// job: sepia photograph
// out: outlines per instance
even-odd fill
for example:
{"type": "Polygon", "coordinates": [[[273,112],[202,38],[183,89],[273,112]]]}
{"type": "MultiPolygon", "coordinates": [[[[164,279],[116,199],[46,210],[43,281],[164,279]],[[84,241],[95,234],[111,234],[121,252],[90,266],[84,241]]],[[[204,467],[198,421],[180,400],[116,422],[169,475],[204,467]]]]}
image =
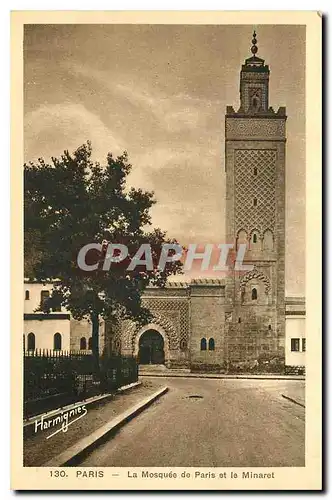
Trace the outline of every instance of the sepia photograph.
{"type": "Polygon", "coordinates": [[[227,489],[271,489],[281,469],[305,472],[308,466],[308,358],[313,343],[307,339],[307,245],[312,235],[307,233],[308,183],[307,104],[308,29],[305,22],[264,22],[253,12],[249,22],[171,22],[111,22],[71,22],[27,22],[22,25],[23,156],[18,178],[22,186],[22,275],[17,290],[22,296],[22,332],[16,336],[22,383],[19,407],[23,436],[20,469],[47,474],[50,489],[67,489],[66,480],[80,480],[78,488],[98,489],[108,482],[108,489],[151,489],[156,480],[161,490],[168,480],[174,483],[165,489],[184,489],[181,480],[191,489],[222,489],[227,479],[227,489]]]}

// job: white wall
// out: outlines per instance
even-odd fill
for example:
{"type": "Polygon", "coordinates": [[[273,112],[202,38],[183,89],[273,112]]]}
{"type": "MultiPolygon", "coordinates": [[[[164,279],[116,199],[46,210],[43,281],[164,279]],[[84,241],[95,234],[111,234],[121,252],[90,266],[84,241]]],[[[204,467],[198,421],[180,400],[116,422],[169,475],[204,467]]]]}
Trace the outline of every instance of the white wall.
{"type": "MultiPolygon", "coordinates": [[[[27,335],[31,332],[35,334],[35,345],[36,349],[54,349],[54,333],[60,333],[62,337],[62,350],[80,350],[80,337],[85,336],[88,347],[88,341],[92,333],[92,326],[87,320],[77,321],[71,317],[67,319],[49,319],[51,315],[70,314],[63,306],[60,311],[50,311],[49,315],[43,317],[44,313],[36,310],[40,306],[41,295],[41,291],[48,290],[51,296],[52,284],[43,285],[39,283],[30,283],[26,281],[24,284],[24,314],[38,314],[40,319],[24,319],[24,325],[25,345],[27,349],[27,335]],[[29,299],[25,300],[25,293],[27,289],[29,292],[29,299]]],[[[105,341],[105,330],[104,321],[100,320],[100,339],[99,343],[100,351],[103,352],[105,341]]]]}
{"type": "MultiPolygon", "coordinates": [[[[35,313],[40,304],[41,296],[41,291],[46,290],[50,291],[51,296],[52,284],[43,285],[39,283],[32,283],[24,282],[24,313],[35,313]],[[29,300],[25,300],[25,293],[28,289],[30,298],[29,300]]],[[[61,308],[61,312],[66,312],[64,308],[61,308]]]]}
{"type": "Polygon", "coordinates": [[[302,338],[306,338],[305,325],[305,317],[293,315],[294,316],[286,316],[286,325],[285,348],[285,362],[286,366],[305,366],[305,352],[302,351],[302,338]],[[300,352],[291,352],[291,338],[300,338],[300,352]]]}
{"type": "Polygon", "coordinates": [[[53,349],[54,345],[54,333],[60,333],[62,338],[62,350],[70,350],[70,319],[45,319],[39,320],[25,320],[24,323],[25,347],[27,348],[27,335],[31,332],[35,334],[35,349],[53,349]]]}
{"type": "MultiPolygon", "coordinates": [[[[49,319],[49,314],[45,318],[39,319],[25,319],[24,322],[25,347],[27,348],[27,335],[31,332],[35,334],[35,349],[54,349],[54,333],[60,333],[62,339],[61,350],[70,350],[70,319],[49,319]]],[[[39,283],[34,283],[24,282],[24,314],[37,314],[44,315],[41,311],[36,311],[40,304],[42,290],[49,290],[51,296],[52,284],[43,285],[39,283]],[[27,289],[29,292],[29,299],[25,301],[25,293],[27,289]]],[[[54,312],[50,311],[50,315],[62,314],[66,313],[65,309],[61,307],[61,311],[54,312]]]]}

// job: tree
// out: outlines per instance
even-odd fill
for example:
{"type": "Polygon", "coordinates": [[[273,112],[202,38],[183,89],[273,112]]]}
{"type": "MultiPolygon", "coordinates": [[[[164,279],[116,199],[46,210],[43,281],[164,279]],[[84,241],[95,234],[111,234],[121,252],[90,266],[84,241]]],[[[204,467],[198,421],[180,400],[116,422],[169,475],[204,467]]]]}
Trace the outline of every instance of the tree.
{"type": "Polygon", "coordinates": [[[158,228],[148,231],[151,221],[150,209],[156,201],[152,192],[127,187],[126,182],[131,169],[126,152],[115,159],[110,153],[104,166],[91,160],[92,149],[89,142],[79,147],[72,155],[67,151],[58,158],[52,158],[52,164],[47,164],[43,159],[24,165],[24,220],[25,276],[41,282],[54,281],[52,297],[39,306],[45,312],[60,305],[66,306],[75,319],[90,318],[92,325],[92,348],[98,371],[99,347],[99,317],[115,322],[119,319],[131,319],[141,323],[149,321],[150,312],[142,306],[141,294],[148,285],[165,286],[168,276],[181,273],[182,264],[178,261],[168,262],[162,271],[154,264],[152,271],[142,267],[137,267],[129,273],[126,266],[142,243],[151,243],[154,263],[158,260],[163,243],[177,244],[176,240],[167,238],[165,233],[158,228]],[[112,266],[109,271],[102,270],[107,244],[102,251],[92,249],[86,256],[87,263],[98,263],[96,271],[85,272],[77,265],[77,256],[81,248],[90,243],[125,243],[130,250],[126,261],[112,266]]]}

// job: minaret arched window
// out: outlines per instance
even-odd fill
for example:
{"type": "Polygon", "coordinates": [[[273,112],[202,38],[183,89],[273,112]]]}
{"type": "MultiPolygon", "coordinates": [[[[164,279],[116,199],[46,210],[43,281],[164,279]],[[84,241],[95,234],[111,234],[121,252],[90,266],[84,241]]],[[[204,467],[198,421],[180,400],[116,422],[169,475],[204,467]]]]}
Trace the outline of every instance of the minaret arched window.
{"type": "Polygon", "coordinates": [[[92,350],[92,337],[89,337],[88,342],[88,349],[91,350],[92,350]]]}
{"type": "Polygon", "coordinates": [[[206,338],[202,338],[200,342],[200,347],[201,351],[206,351],[207,349],[207,342],[206,338]]]}
{"type": "Polygon", "coordinates": [[[260,100],[258,96],[256,95],[254,95],[252,99],[252,107],[254,111],[258,111],[260,108],[260,100]]]}
{"type": "Polygon", "coordinates": [[[247,239],[248,237],[246,231],[242,230],[240,230],[237,235],[236,242],[236,248],[238,249],[240,244],[244,244],[247,243],[247,239]]]}
{"type": "Polygon", "coordinates": [[[272,231],[268,230],[267,229],[264,233],[263,238],[263,246],[264,250],[273,250],[274,246],[274,239],[272,231]]]}
{"type": "Polygon", "coordinates": [[[86,350],[87,344],[85,336],[84,338],[83,336],[80,340],[80,350],[86,350]]]}
{"type": "Polygon", "coordinates": [[[254,288],[253,287],[251,295],[252,299],[253,300],[257,300],[257,290],[258,289],[254,288]]]}

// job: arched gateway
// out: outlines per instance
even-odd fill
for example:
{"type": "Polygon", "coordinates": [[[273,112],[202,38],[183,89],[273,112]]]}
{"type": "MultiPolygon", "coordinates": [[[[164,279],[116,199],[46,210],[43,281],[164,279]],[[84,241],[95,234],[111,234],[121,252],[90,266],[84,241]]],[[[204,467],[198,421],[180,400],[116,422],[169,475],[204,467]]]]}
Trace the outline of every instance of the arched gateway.
{"type": "Polygon", "coordinates": [[[150,329],[152,330],[148,330],[141,335],[139,339],[139,345],[138,362],[143,365],[150,364],[164,364],[165,359],[164,346],[164,341],[162,336],[155,330],[150,329]]]}
{"type": "Polygon", "coordinates": [[[135,343],[135,351],[134,353],[138,360],[139,364],[145,365],[148,364],[165,364],[169,359],[169,340],[167,335],[163,328],[159,325],[154,323],[150,323],[139,330],[136,336],[135,343]]]}

